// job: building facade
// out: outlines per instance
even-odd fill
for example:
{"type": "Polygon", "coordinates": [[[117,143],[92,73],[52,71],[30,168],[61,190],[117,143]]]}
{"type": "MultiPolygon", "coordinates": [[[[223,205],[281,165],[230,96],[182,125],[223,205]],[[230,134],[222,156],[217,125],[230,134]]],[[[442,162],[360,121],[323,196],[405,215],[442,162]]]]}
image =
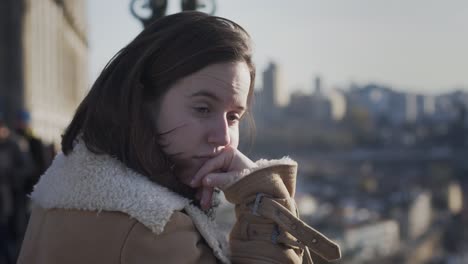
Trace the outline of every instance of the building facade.
{"type": "Polygon", "coordinates": [[[15,127],[21,112],[27,112],[30,117],[30,125],[35,135],[47,142],[59,143],[61,134],[71,119],[74,112],[87,90],[88,84],[88,50],[86,4],[86,0],[2,0],[0,6],[0,37],[3,41],[0,45],[0,53],[3,57],[0,61],[0,110],[2,117],[10,126],[15,127]]]}
{"type": "Polygon", "coordinates": [[[86,4],[86,0],[24,0],[23,27],[23,47],[24,105],[26,110],[30,112],[32,129],[38,136],[47,141],[59,142],[60,136],[70,120],[76,108],[86,92],[88,84],[88,50],[86,4]]]}

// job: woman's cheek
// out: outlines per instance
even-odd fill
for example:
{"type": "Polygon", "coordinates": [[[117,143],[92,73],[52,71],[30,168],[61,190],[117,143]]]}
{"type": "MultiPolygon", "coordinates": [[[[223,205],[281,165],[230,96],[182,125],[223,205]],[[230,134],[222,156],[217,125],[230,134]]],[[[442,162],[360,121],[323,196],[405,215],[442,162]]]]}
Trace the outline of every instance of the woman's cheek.
{"type": "Polygon", "coordinates": [[[233,148],[237,149],[239,144],[239,130],[238,126],[237,126],[230,128],[230,146],[233,148]]]}

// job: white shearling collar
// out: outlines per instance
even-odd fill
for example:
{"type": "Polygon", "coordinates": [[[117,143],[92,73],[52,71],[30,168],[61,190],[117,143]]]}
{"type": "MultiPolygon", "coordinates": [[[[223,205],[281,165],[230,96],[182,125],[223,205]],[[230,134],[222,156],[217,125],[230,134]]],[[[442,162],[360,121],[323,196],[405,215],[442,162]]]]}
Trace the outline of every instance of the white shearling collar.
{"type": "Polygon", "coordinates": [[[73,152],[66,156],[61,153],[57,155],[52,164],[36,185],[31,195],[31,199],[42,207],[48,209],[52,208],[73,209],[97,211],[119,211],[127,214],[136,219],[155,233],[161,233],[174,211],[184,210],[189,214],[198,230],[212,249],[216,257],[224,263],[230,263],[227,254],[227,245],[225,237],[219,232],[216,224],[205,215],[200,209],[191,205],[189,200],[153,182],[128,168],[121,162],[107,155],[98,155],[89,151],[83,142],[79,141],[75,146],[73,152]]]}

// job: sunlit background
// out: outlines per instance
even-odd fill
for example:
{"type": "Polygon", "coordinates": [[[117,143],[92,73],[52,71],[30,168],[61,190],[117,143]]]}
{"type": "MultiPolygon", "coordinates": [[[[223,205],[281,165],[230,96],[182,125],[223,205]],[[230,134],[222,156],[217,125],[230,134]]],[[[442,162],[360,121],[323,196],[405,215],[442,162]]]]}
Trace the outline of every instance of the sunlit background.
{"type": "MultiPolygon", "coordinates": [[[[280,1],[276,0],[216,0],[215,15],[228,18],[243,26],[252,36],[255,49],[254,60],[257,66],[256,97],[253,111],[257,127],[257,134],[252,143],[245,136],[242,148],[253,158],[276,158],[288,155],[299,161],[298,190],[297,201],[304,221],[339,242],[344,256],[340,263],[414,263],[449,264],[468,263],[468,159],[468,2],[464,0],[355,0],[351,1],[323,0],[280,1]]],[[[0,141],[9,138],[21,146],[22,153],[43,170],[48,164],[54,152],[60,149],[60,137],[80,101],[108,61],[143,29],[143,23],[129,12],[132,0],[1,0],[0,8],[0,141]],[[42,141],[39,159],[31,141],[42,141]]],[[[8,210],[5,187],[2,179],[2,201],[0,223],[0,249],[6,248],[14,256],[20,243],[28,209],[13,199],[8,210]],[[14,217],[16,224],[12,233],[5,219],[14,217]]],[[[6,178],[4,171],[14,171],[3,157],[11,155],[11,150],[0,144],[0,177],[6,178]]],[[[228,207],[221,207],[219,215],[220,225],[227,230],[232,218],[228,207]]],[[[181,0],[169,0],[166,14],[181,12],[181,0]]],[[[36,170],[28,174],[33,180],[27,180],[29,189],[41,171],[36,170]]],[[[6,262],[0,254],[0,264],[6,262]]]]}

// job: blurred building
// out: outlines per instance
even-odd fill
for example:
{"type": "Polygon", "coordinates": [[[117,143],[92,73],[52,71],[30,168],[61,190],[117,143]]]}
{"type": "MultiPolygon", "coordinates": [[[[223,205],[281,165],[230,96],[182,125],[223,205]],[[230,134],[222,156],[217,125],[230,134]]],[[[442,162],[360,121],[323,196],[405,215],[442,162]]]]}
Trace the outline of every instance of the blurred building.
{"type": "Polygon", "coordinates": [[[263,95],[265,98],[266,103],[272,107],[277,107],[275,108],[283,107],[287,105],[289,101],[289,97],[286,91],[282,85],[280,68],[275,62],[270,62],[267,68],[263,73],[263,95]]]}
{"type": "Polygon", "coordinates": [[[343,246],[345,246],[344,251],[348,253],[352,263],[362,263],[394,255],[398,251],[400,246],[399,227],[398,223],[393,220],[385,220],[380,222],[358,226],[346,229],[343,233],[343,246]]]}
{"type": "Polygon", "coordinates": [[[448,185],[447,190],[447,206],[450,213],[455,215],[460,213],[462,211],[463,207],[463,192],[461,188],[461,185],[457,182],[452,182],[448,185]]]}
{"type": "Polygon", "coordinates": [[[413,201],[409,205],[408,209],[407,228],[407,234],[410,239],[416,239],[424,234],[428,230],[430,226],[432,221],[432,217],[431,196],[430,192],[427,191],[417,194],[413,201]]]}
{"type": "Polygon", "coordinates": [[[275,62],[270,62],[266,69],[264,71],[262,76],[263,78],[263,86],[261,90],[255,91],[253,107],[253,111],[257,124],[259,127],[272,125],[271,124],[282,120],[283,110],[282,112],[283,107],[287,105],[289,101],[288,91],[286,91],[282,84],[280,67],[275,62]]]}
{"type": "Polygon", "coordinates": [[[416,122],[423,118],[433,118],[436,113],[437,107],[437,102],[434,96],[400,92],[384,86],[372,84],[361,87],[355,85],[348,93],[348,97],[352,105],[357,105],[367,110],[371,115],[374,120],[378,120],[395,125],[410,122],[416,122]]]}
{"type": "Polygon", "coordinates": [[[408,93],[405,94],[406,108],[406,116],[405,121],[410,122],[414,122],[426,118],[430,118],[434,115],[435,111],[435,101],[434,96],[417,94],[408,93]]]}
{"type": "Polygon", "coordinates": [[[313,90],[311,94],[307,94],[300,92],[296,92],[291,95],[290,102],[286,108],[286,112],[289,117],[297,119],[303,119],[303,121],[327,122],[334,121],[339,121],[344,117],[346,109],[346,99],[342,92],[336,89],[328,89],[325,93],[321,78],[317,76],[314,80],[313,90]]]}
{"type": "Polygon", "coordinates": [[[422,95],[420,94],[416,96],[416,100],[417,106],[418,117],[432,117],[435,113],[435,107],[436,109],[435,102],[435,97],[431,95],[422,95]]]}
{"type": "Polygon", "coordinates": [[[415,191],[406,195],[403,200],[393,205],[394,209],[392,216],[399,221],[401,228],[401,238],[407,240],[417,240],[429,230],[432,222],[432,211],[431,200],[432,196],[429,191],[415,191]]]}
{"type": "Polygon", "coordinates": [[[468,92],[462,91],[457,91],[438,95],[434,99],[434,116],[436,121],[440,121],[445,122],[447,121],[456,122],[462,121],[465,125],[468,125],[468,119],[465,115],[464,120],[460,120],[460,111],[468,109],[468,92]]]}
{"type": "Polygon", "coordinates": [[[297,91],[293,93],[292,92],[290,100],[290,104],[288,105],[286,110],[288,115],[295,118],[300,119],[305,121],[309,119],[310,113],[310,103],[311,105],[310,95],[308,95],[300,91],[297,91]]]}
{"type": "Polygon", "coordinates": [[[87,89],[88,83],[87,69],[88,59],[88,50],[86,4],[86,0],[3,0],[0,9],[1,25],[0,38],[10,40],[0,47],[0,52],[8,55],[8,59],[0,62],[0,100],[0,107],[10,125],[14,125],[19,111],[29,111],[31,118],[31,127],[37,136],[47,141],[59,142],[60,137],[87,89]]]}
{"type": "Polygon", "coordinates": [[[311,115],[313,119],[320,121],[326,121],[332,119],[332,106],[329,99],[325,95],[323,91],[322,82],[321,78],[317,76],[315,79],[314,91],[311,97],[310,111],[310,115],[311,115]]]}
{"type": "Polygon", "coordinates": [[[341,121],[344,117],[346,113],[346,106],[347,104],[346,97],[343,91],[339,89],[330,89],[329,93],[328,94],[328,98],[330,102],[331,106],[331,112],[333,120],[337,121],[341,121]]]}

